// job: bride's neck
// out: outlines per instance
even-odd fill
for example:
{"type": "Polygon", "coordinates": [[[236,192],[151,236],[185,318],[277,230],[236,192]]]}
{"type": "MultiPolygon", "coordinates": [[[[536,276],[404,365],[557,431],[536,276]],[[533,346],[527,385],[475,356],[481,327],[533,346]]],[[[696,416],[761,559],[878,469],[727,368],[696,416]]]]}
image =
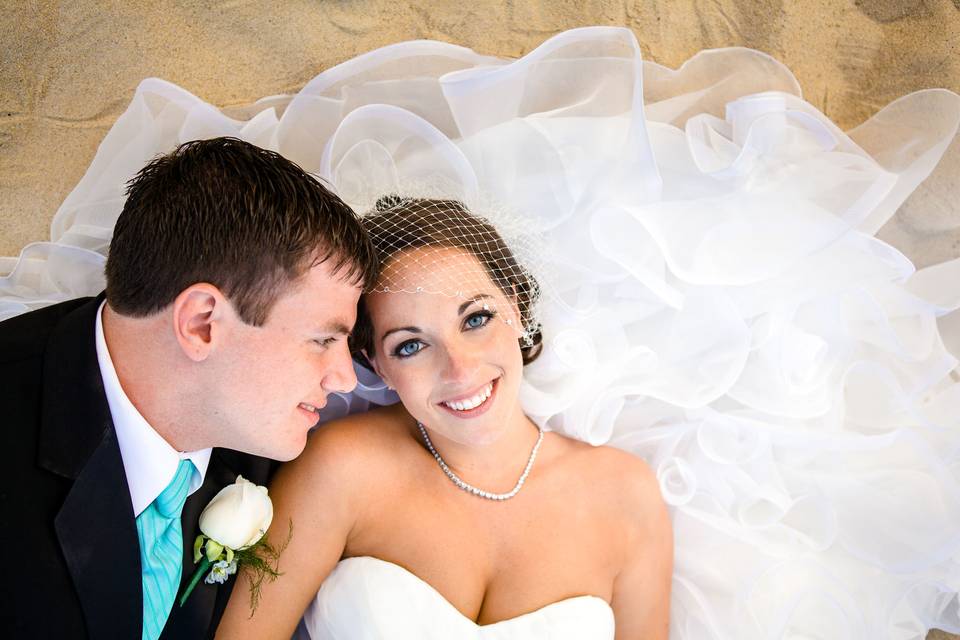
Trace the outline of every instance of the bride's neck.
{"type": "MultiPolygon", "coordinates": [[[[499,493],[511,490],[528,461],[539,435],[537,427],[518,406],[508,420],[508,426],[500,437],[489,443],[482,445],[459,443],[427,428],[431,442],[449,468],[464,481],[485,490],[499,493]]],[[[418,428],[414,428],[415,436],[425,446],[418,428]]]]}

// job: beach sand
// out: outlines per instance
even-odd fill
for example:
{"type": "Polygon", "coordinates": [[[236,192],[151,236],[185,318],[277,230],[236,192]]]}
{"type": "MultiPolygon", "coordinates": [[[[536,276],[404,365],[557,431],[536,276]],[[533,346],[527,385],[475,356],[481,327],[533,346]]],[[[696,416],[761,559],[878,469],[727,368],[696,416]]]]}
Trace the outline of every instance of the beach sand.
{"type": "MultiPolygon", "coordinates": [[[[808,100],[845,128],[853,127],[896,98],[920,88],[943,87],[960,92],[960,0],[708,0],[627,2],[614,0],[535,0],[415,3],[393,0],[251,2],[240,0],[164,2],[102,0],[98,2],[18,2],[6,7],[0,19],[0,206],[0,255],[16,255],[27,242],[49,239],[49,223],[58,206],[82,176],[105,133],[126,107],[141,79],[152,75],[174,82],[217,106],[240,106],[269,95],[294,92],[322,70],[371,49],[404,40],[426,38],[457,43],[487,54],[519,57],[556,32],[582,25],[621,25],[634,29],[645,57],[674,68],[700,49],[743,45],[771,53],[794,71],[808,100]]],[[[955,141],[946,161],[879,234],[921,266],[960,256],[960,143],[955,141]]],[[[957,637],[933,631],[931,639],[944,640],[957,637]]]]}
{"type": "MultiPolygon", "coordinates": [[[[746,45],[774,55],[796,73],[806,98],[844,128],[855,126],[896,98],[914,90],[939,86],[960,92],[960,0],[802,0],[710,0],[625,2],[612,0],[537,0],[524,2],[422,3],[375,0],[348,2],[290,1],[280,5],[234,0],[215,2],[23,2],[7,8],[0,19],[0,172],[0,255],[16,255],[27,242],[49,239],[49,222],[61,202],[81,177],[106,132],[127,105],[139,81],[152,75],[174,82],[217,106],[244,105],[264,96],[297,91],[318,72],[370,49],[408,39],[427,38],[457,43],[487,54],[522,56],[551,35],[568,28],[594,24],[630,26],[636,34],[646,58],[675,68],[702,48],[746,45]]],[[[939,185],[933,198],[917,193],[880,234],[922,266],[960,255],[960,205],[960,179],[949,185],[950,176],[960,176],[960,143],[955,143],[948,159],[933,176],[939,185]]]]}

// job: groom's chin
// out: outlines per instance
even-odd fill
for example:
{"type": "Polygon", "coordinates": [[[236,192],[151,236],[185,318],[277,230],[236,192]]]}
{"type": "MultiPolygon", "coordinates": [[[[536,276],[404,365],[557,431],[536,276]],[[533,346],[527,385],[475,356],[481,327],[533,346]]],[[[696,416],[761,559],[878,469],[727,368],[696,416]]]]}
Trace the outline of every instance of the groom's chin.
{"type": "Polygon", "coordinates": [[[299,439],[292,437],[282,442],[278,439],[273,442],[268,452],[258,454],[274,460],[280,462],[284,462],[292,460],[298,457],[303,451],[306,445],[306,432],[299,439]]]}
{"type": "Polygon", "coordinates": [[[286,452],[275,456],[271,456],[273,460],[280,462],[287,462],[292,460],[298,457],[304,450],[305,446],[301,446],[294,451],[286,452]]]}
{"type": "Polygon", "coordinates": [[[247,442],[245,446],[241,447],[225,445],[229,448],[234,448],[248,454],[281,462],[289,461],[298,457],[303,451],[306,445],[307,437],[307,432],[299,433],[289,432],[291,433],[279,434],[253,442],[247,442]]]}
{"type": "Polygon", "coordinates": [[[296,413],[272,420],[252,419],[242,422],[238,420],[229,425],[220,433],[219,444],[214,445],[236,450],[248,454],[281,462],[295,459],[302,453],[306,445],[309,434],[319,421],[319,416],[315,413],[308,415],[298,409],[296,413]]]}
{"type": "Polygon", "coordinates": [[[282,462],[292,460],[300,456],[306,447],[310,434],[316,426],[309,429],[296,432],[296,434],[289,434],[293,437],[288,438],[285,444],[284,451],[278,452],[278,456],[283,456],[274,459],[282,462]]]}

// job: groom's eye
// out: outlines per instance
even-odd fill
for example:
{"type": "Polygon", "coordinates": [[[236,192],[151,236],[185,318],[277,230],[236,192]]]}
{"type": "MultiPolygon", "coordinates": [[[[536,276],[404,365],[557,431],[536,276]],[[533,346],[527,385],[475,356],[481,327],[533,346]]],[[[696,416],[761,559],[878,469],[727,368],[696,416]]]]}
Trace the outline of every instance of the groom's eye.
{"type": "Polygon", "coordinates": [[[324,347],[328,347],[337,342],[339,338],[335,337],[330,337],[326,338],[318,339],[314,339],[311,341],[320,346],[324,347]]]}

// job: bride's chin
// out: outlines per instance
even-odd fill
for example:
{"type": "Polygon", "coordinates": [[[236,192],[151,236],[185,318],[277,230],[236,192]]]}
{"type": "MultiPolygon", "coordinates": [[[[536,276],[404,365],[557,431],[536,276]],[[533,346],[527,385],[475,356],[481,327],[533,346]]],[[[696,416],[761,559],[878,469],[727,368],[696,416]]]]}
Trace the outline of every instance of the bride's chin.
{"type": "MultiPolygon", "coordinates": [[[[503,421],[496,419],[491,412],[484,416],[473,420],[466,420],[448,415],[441,410],[432,410],[427,420],[419,420],[427,430],[432,440],[444,439],[454,442],[462,446],[482,448],[498,441],[503,435],[503,421]]],[[[416,428],[417,440],[421,439],[419,432],[416,428]]]]}
{"type": "Polygon", "coordinates": [[[455,441],[462,445],[480,450],[495,444],[505,435],[501,430],[495,430],[491,429],[473,433],[460,433],[453,435],[444,434],[447,438],[455,441]]]}

